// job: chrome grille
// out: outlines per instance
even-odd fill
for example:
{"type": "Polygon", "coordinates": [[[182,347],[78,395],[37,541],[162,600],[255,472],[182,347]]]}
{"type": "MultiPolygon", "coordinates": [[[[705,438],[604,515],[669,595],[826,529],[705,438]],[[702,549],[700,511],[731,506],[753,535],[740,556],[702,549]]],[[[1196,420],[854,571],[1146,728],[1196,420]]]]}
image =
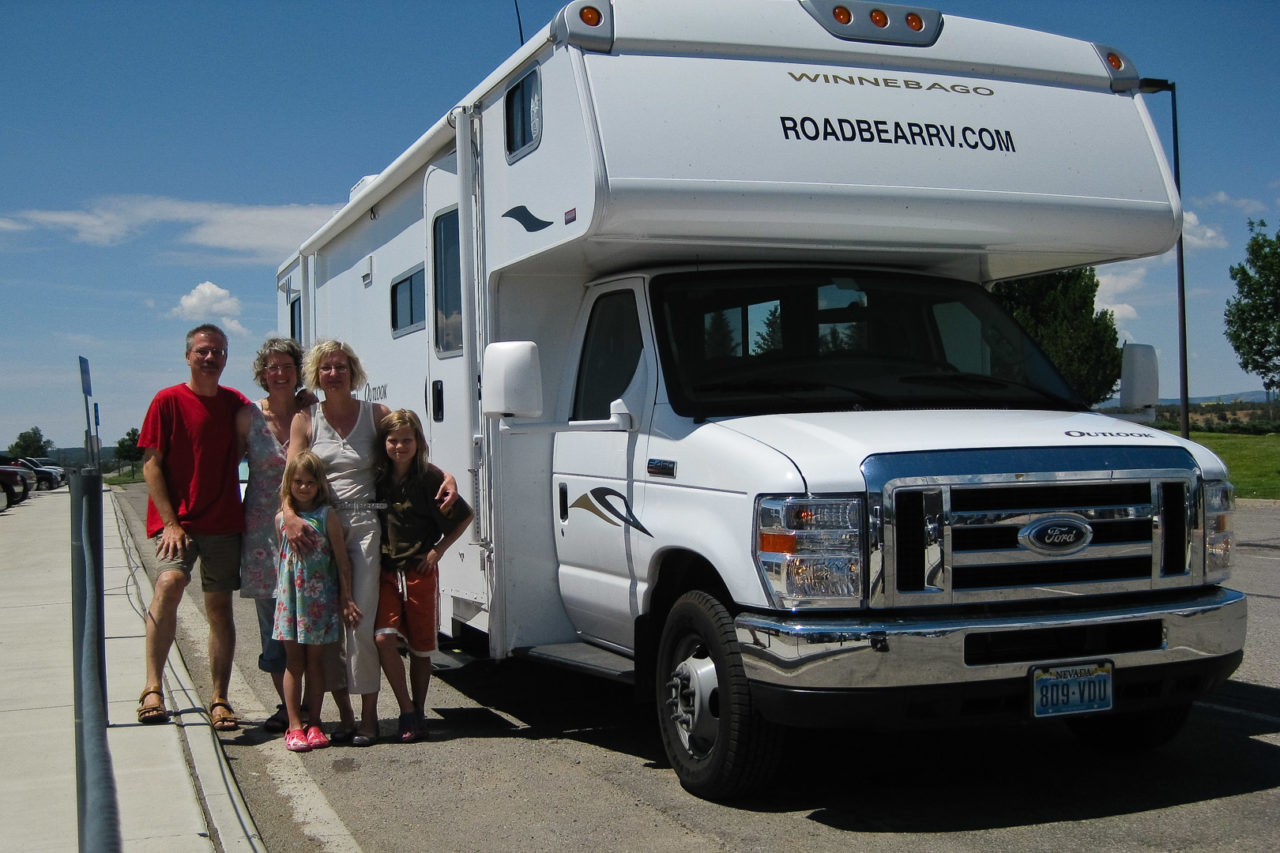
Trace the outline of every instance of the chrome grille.
{"type": "Polygon", "coordinates": [[[1195,565],[1200,531],[1196,470],[1190,455],[1178,448],[1103,448],[1090,450],[976,451],[872,457],[864,466],[872,499],[870,606],[922,606],[1063,598],[1192,585],[1203,581],[1195,565]],[[1052,463],[1054,468],[1029,469],[1027,462],[1052,463]],[[966,463],[982,473],[965,473],[966,463]]]}

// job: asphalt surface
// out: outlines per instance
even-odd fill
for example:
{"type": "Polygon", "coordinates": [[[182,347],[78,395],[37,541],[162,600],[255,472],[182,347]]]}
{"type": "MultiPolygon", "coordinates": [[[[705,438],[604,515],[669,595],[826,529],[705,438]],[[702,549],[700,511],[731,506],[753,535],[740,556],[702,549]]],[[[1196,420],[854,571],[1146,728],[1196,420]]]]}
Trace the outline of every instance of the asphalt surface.
{"type": "MultiPolygon", "coordinates": [[[[1280,502],[1242,502],[1236,514],[1237,546],[1231,585],[1250,594],[1250,623],[1244,663],[1229,684],[1194,707],[1185,730],[1167,747],[1139,756],[1109,754],[1089,748],[1061,725],[936,731],[889,736],[857,731],[804,732],[792,738],[787,764],[767,791],[734,807],[705,802],[685,793],[666,764],[649,710],[636,704],[626,687],[520,661],[481,661],[434,678],[428,700],[433,739],[407,746],[385,741],[366,749],[336,748],[299,755],[286,752],[280,736],[266,734],[256,724],[276,706],[268,677],[256,669],[257,632],[250,601],[237,600],[240,635],[231,699],[251,723],[220,740],[267,850],[470,851],[513,850],[909,850],[1280,850],[1280,637],[1280,502]]],[[[208,692],[203,625],[181,625],[180,645],[199,689],[208,692]]],[[[396,707],[385,689],[379,702],[384,735],[393,733],[396,707]]],[[[145,505],[144,487],[124,488],[122,504],[145,505]]],[[[328,704],[325,722],[337,720],[328,704]]]]}

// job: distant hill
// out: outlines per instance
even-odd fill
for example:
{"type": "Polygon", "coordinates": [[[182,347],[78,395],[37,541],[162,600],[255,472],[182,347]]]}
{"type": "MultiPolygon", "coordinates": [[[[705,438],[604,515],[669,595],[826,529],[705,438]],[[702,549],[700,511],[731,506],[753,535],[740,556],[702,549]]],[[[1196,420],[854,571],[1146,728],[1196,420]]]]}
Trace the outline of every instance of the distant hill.
{"type": "MultiPolygon", "coordinates": [[[[1260,390],[1221,395],[1196,397],[1189,397],[1188,401],[1189,405],[1212,404],[1249,403],[1267,403],[1266,391],[1260,390]]],[[[1100,404],[1095,408],[1102,409],[1119,408],[1119,397],[1116,396],[1100,404]]],[[[1179,406],[1181,402],[1177,396],[1172,398],[1159,398],[1157,406],[1179,406]]]]}

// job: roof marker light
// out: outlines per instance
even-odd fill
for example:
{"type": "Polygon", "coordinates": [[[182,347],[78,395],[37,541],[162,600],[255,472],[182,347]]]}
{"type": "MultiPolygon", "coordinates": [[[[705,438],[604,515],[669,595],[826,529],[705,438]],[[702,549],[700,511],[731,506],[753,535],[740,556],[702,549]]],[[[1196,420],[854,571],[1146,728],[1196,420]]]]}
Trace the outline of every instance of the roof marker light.
{"type": "Polygon", "coordinates": [[[596,8],[592,6],[583,6],[579,11],[579,17],[582,22],[588,26],[593,27],[599,26],[603,19],[601,12],[596,8]]]}
{"type": "Polygon", "coordinates": [[[888,26],[889,20],[887,13],[880,9],[875,9],[870,12],[870,20],[877,28],[884,28],[888,26]]]}
{"type": "Polygon", "coordinates": [[[915,12],[911,12],[906,15],[906,24],[912,31],[921,32],[924,28],[924,22],[921,16],[915,12]]]}
{"type": "Polygon", "coordinates": [[[1111,67],[1117,71],[1123,70],[1125,65],[1123,58],[1116,53],[1110,51],[1106,56],[1106,61],[1111,67]]]}
{"type": "Polygon", "coordinates": [[[832,14],[837,23],[844,25],[849,25],[852,21],[852,13],[846,6],[838,5],[832,9],[832,14]]]}

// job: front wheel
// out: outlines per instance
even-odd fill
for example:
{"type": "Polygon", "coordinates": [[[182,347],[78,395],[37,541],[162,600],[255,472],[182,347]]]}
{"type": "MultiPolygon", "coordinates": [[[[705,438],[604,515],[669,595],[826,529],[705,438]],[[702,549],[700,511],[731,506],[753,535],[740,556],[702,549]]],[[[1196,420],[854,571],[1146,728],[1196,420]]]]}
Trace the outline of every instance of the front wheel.
{"type": "Polygon", "coordinates": [[[745,794],[765,780],[775,767],[779,752],[779,729],[754,711],[731,616],[722,604],[705,592],[693,591],[678,599],[668,615],[661,634],[656,663],[656,698],[659,724],[665,752],[683,786],[693,794],[712,800],[724,800],[745,794]]]}

